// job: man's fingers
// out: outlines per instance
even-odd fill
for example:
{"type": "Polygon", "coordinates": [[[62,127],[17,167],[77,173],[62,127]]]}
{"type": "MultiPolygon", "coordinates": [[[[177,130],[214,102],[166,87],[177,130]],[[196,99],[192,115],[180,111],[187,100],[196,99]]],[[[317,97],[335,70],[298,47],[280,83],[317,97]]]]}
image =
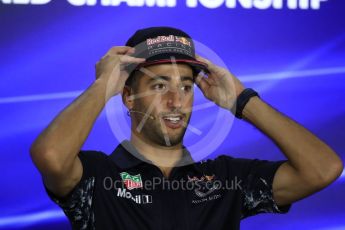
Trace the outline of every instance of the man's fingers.
{"type": "Polygon", "coordinates": [[[196,59],[207,64],[207,67],[210,72],[208,75],[208,79],[207,79],[210,84],[214,84],[216,85],[220,83],[223,78],[228,76],[229,71],[226,69],[222,67],[218,66],[214,64],[210,61],[209,60],[198,55],[196,55],[196,59]]]}
{"type": "Polygon", "coordinates": [[[121,63],[141,63],[145,61],[147,59],[143,58],[139,58],[133,57],[126,55],[121,55],[120,58],[121,63]]]}
{"type": "Polygon", "coordinates": [[[210,86],[210,85],[203,76],[203,74],[201,71],[197,76],[195,80],[196,84],[200,87],[203,92],[205,92],[210,86]]]}
{"type": "Polygon", "coordinates": [[[133,47],[125,46],[115,46],[111,48],[110,48],[107,53],[109,55],[127,54],[131,54],[134,53],[135,49],[133,47]]]}
{"type": "Polygon", "coordinates": [[[205,58],[200,56],[201,55],[195,54],[196,59],[199,61],[203,62],[208,66],[210,64],[212,64],[210,60],[209,62],[209,60],[205,58]]]}
{"type": "Polygon", "coordinates": [[[141,63],[145,61],[147,59],[143,58],[138,58],[130,56],[132,54],[134,54],[135,50],[135,48],[127,46],[114,46],[116,47],[112,47],[101,59],[110,58],[116,57],[114,58],[119,58],[119,60],[122,64],[125,63],[125,64],[132,63],[141,63]]]}
{"type": "Polygon", "coordinates": [[[212,63],[212,62],[207,59],[196,54],[195,56],[197,60],[206,64],[207,68],[209,71],[213,72],[217,70],[217,66],[212,63]]]}
{"type": "Polygon", "coordinates": [[[103,59],[118,60],[119,62],[124,63],[132,63],[132,62],[136,63],[140,63],[146,60],[145,58],[138,58],[126,55],[114,55],[108,54],[106,55],[101,59],[103,59]]]}
{"type": "Polygon", "coordinates": [[[130,64],[139,64],[145,61],[147,59],[141,58],[137,58],[125,55],[121,56],[120,57],[120,69],[122,70],[126,70],[126,67],[130,64]]]}

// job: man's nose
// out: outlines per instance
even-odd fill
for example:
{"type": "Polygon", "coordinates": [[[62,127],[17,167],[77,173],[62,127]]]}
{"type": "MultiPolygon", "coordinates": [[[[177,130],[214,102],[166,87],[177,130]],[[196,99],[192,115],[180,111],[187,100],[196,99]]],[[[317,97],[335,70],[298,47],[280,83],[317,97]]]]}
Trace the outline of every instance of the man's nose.
{"type": "Polygon", "coordinates": [[[168,107],[173,108],[180,108],[182,107],[183,99],[183,95],[181,91],[179,90],[170,90],[167,92],[167,96],[168,102],[167,100],[168,106],[168,107]]]}

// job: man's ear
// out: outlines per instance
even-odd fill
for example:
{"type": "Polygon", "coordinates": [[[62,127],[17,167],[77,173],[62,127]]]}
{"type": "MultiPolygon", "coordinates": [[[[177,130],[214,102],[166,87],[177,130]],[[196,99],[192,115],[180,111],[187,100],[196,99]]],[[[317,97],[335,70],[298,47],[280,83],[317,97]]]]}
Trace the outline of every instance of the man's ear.
{"type": "Polygon", "coordinates": [[[126,85],[125,85],[122,92],[122,101],[123,103],[127,108],[129,110],[133,108],[134,99],[131,96],[133,95],[133,91],[132,88],[126,85]]]}

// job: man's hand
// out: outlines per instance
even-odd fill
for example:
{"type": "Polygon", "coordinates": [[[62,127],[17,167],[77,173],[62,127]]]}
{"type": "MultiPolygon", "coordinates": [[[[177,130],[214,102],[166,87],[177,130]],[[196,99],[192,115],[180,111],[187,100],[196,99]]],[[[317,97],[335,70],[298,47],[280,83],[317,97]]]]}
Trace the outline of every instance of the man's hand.
{"type": "Polygon", "coordinates": [[[218,66],[214,64],[210,61],[205,58],[196,55],[196,59],[207,64],[207,67],[210,72],[207,76],[207,78],[202,76],[203,74],[202,72],[197,76],[196,81],[197,84],[203,93],[206,98],[214,102],[221,107],[230,110],[233,106],[236,101],[237,97],[244,89],[243,84],[233,75],[226,69],[218,66]]]}
{"type": "Polygon", "coordinates": [[[146,60],[143,58],[137,58],[129,56],[129,55],[134,53],[134,48],[126,46],[116,46],[118,47],[113,47],[102,57],[100,61],[96,63],[96,79],[102,81],[106,86],[106,100],[115,95],[121,93],[124,87],[126,81],[129,76],[129,74],[125,71],[124,67],[129,64],[134,63],[140,64],[146,60]]]}
{"type": "Polygon", "coordinates": [[[64,197],[77,185],[81,178],[83,173],[83,168],[80,160],[78,154],[88,135],[96,119],[102,110],[107,100],[112,96],[122,91],[125,83],[128,77],[128,73],[123,70],[123,66],[128,63],[140,63],[146,59],[133,58],[127,55],[133,52],[133,48],[129,47],[113,47],[107,53],[96,65],[96,81],[57,116],[39,136],[31,146],[30,153],[33,161],[42,175],[45,184],[49,190],[59,197],[64,197]]]}

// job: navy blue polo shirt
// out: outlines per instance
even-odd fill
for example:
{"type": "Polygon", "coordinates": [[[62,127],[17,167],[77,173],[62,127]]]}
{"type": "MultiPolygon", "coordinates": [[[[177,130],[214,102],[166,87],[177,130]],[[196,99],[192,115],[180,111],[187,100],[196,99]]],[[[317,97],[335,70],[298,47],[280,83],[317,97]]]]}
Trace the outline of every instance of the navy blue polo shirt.
{"type": "Polygon", "coordinates": [[[191,164],[172,168],[169,178],[165,178],[159,168],[149,162],[139,159],[131,154],[133,151],[139,154],[127,139],[126,140],[119,144],[111,155],[96,151],[82,151],[78,154],[83,166],[83,173],[80,181],[67,197],[62,199],[57,197],[46,188],[49,197],[60,206],[68,218],[73,229],[132,229],[169,230],[220,229],[233,230],[240,229],[240,221],[244,218],[261,213],[287,213],[292,205],[278,207],[273,198],[272,189],[273,176],[280,165],[287,160],[272,161],[253,159],[235,158],[225,155],[218,156],[217,159],[194,162],[188,150],[184,147],[184,160],[191,164]]]}

